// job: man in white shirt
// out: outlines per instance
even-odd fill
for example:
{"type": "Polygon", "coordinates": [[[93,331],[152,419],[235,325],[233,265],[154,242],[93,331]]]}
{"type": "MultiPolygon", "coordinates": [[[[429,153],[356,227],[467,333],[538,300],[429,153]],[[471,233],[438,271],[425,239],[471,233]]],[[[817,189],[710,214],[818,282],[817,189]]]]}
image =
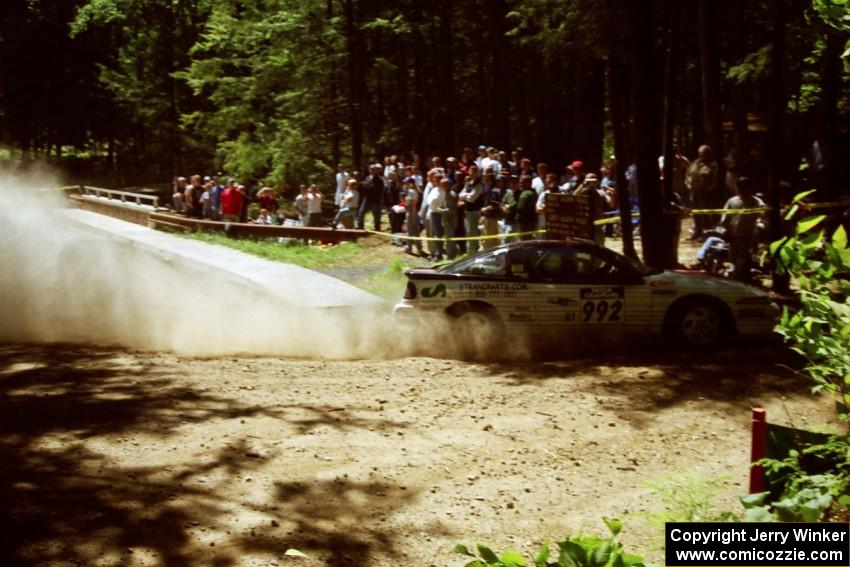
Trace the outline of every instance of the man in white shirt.
{"type": "MultiPolygon", "coordinates": [[[[440,178],[434,185],[428,195],[427,200],[427,207],[429,212],[431,233],[433,237],[442,239],[445,234],[443,220],[443,215],[446,211],[446,191],[450,185],[448,180],[440,178]]],[[[443,241],[439,240],[434,243],[431,259],[436,262],[441,261],[443,254],[443,241]]]]}
{"type": "Polygon", "coordinates": [[[545,179],[548,173],[548,164],[542,162],[537,164],[537,176],[532,181],[532,188],[540,195],[545,191],[546,187],[545,179]]]}

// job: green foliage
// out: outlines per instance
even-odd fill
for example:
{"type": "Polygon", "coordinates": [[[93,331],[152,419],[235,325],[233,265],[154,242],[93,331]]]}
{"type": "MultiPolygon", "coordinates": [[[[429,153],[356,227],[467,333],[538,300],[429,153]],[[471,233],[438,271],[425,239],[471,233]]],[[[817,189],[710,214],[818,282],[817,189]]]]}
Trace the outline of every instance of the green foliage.
{"type": "Polygon", "coordinates": [[[768,77],[772,48],[772,44],[766,44],[759,49],[749,54],[739,63],[729,68],[727,72],[727,77],[738,84],[751,83],[755,83],[768,77]]]}
{"type": "MultiPolygon", "coordinates": [[[[797,220],[793,235],[770,245],[769,250],[780,272],[787,272],[797,281],[801,305],[795,310],[784,307],[777,330],[807,362],[805,370],[814,383],[813,391],[829,393],[835,397],[838,419],[850,422],[850,250],[846,231],[841,225],[829,235],[824,227],[828,216],[814,213],[797,220]]],[[[791,451],[786,459],[778,460],[763,460],[760,464],[771,474],[784,476],[786,480],[781,496],[775,503],[765,504],[765,499],[753,496],[744,502],[747,509],[745,520],[818,521],[828,511],[836,507],[846,508],[848,502],[847,491],[850,484],[847,473],[850,468],[850,438],[842,435],[832,437],[827,443],[809,446],[800,451],[791,451]],[[829,464],[828,471],[817,474],[808,473],[802,462],[813,459],[829,464]]],[[[786,215],[786,220],[795,219],[806,207],[805,199],[812,191],[795,195],[792,207],[786,215]]]]}
{"type": "MultiPolygon", "coordinates": [[[[212,0],[199,0],[192,2],[175,2],[171,0],[89,0],[82,3],[69,24],[70,35],[75,38],[83,38],[93,35],[100,38],[101,48],[97,54],[99,88],[115,108],[114,115],[109,117],[111,132],[116,141],[119,160],[126,166],[144,164],[150,170],[171,173],[185,166],[184,156],[205,150],[202,138],[190,129],[181,127],[180,115],[198,109],[201,102],[193,98],[190,89],[177,78],[180,70],[189,65],[189,53],[211,8],[212,0]]],[[[187,175],[195,172],[182,171],[187,175]]]]}
{"type": "Polygon", "coordinates": [[[473,559],[465,567],[628,567],[642,567],[645,561],[639,556],[627,554],[622,545],[616,539],[623,526],[619,519],[605,520],[611,536],[606,538],[579,535],[573,536],[557,544],[557,557],[550,563],[551,550],[549,541],[545,543],[532,560],[528,560],[520,554],[510,551],[498,554],[483,544],[477,543],[474,551],[461,544],[456,545],[455,552],[473,559]]]}
{"type": "Polygon", "coordinates": [[[658,525],[662,525],[667,522],[702,522],[723,521],[726,517],[727,513],[716,507],[716,500],[727,480],[723,477],[707,477],[693,470],[689,470],[682,474],[674,475],[660,481],[649,483],[650,487],[664,508],[662,512],[650,516],[651,520],[658,525]]]}
{"type": "MultiPolygon", "coordinates": [[[[798,310],[784,308],[777,330],[807,362],[806,371],[815,383],[813,390],[817,392],[824,391],[836,396],[840,417],[846,420],[850,406],[850,249],[847,244],[847,235],[843,227],[839,227],[829,238],[822,227],[826,215],[810,215],[798,220],[793,236],[771,244],[769,250],[776,262],[778,270],[787,272],[798,282],[801,303],[798,310]]],[[[795,206],[799,208],[805,195],[795,197],[795,206]]]]}
{"type": "Polygon", "coordinates": [[[825,514],[842,509],[847,509],[850,499],[847,494],[850,487],[850,439],[846,436],[834,436],[826,443],[807,446],[802,451],[792,450],[786,458],[780,460],[764,459],[757,464],[764,467],[766,472],[775,476],[782,475],[785,479],[785,485],[778,499],[768,503],[768,492],[749,495],[741,499],[745,509],[743,521],[813,522],[825,520],[825,514]],[[816,474],[808,474],[803,467],[803,461],[813,458],[828,466],[828,471],[816,474]]]}
{"type": "Polygon", "coordinates": [[[324,3],[307,3],[290,0],[241,2],[238,7],[228,1],[216,3],[198,41],[192,49],[192,59],[187,69],[176,74],[192,88],[196,96],[207,100],[211,106],[204,111],[184,115],[184,125],[216,145],[225,169],[243,179],[278,185],[292,179],[324,181],[322,174],[330,175],[331,167],[321,159],[328,144],[328,125],[323,113],[316,110],[338,102],[327,98],[333,71],[343,64],[344,44],[337,18],[326,21],[324,3]]]}
{"type": "Polygon", "coordinates": [[[296,240],[280,243],[273,239],[236,239],[217,233],[209,233],[197,232],[185,236],[209,243],[224,246],[267,259],[293,264],[315,269],[343,266],[348,264],[361,253],[361,247],[355,243],[344,242],[337,246],[328,247],[310,246],[296,240]]]}

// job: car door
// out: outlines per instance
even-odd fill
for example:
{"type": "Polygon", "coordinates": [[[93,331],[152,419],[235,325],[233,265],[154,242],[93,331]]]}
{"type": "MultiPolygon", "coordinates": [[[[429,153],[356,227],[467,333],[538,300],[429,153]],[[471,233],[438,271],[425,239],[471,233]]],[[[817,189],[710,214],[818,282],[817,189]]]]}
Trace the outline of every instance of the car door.
{"type": "Polygon", "coordinates": [[[646,293],[643,278],[626,264],[619,261],[617,255],[597,247],[577,245],[564,245],[539,248],[527,251],[530,276],[529,287],[535,298],[536,318],[540,325],[550,329],[587,329],[632,330],[643,326],[650,304],[644,297],[646,293]]]}

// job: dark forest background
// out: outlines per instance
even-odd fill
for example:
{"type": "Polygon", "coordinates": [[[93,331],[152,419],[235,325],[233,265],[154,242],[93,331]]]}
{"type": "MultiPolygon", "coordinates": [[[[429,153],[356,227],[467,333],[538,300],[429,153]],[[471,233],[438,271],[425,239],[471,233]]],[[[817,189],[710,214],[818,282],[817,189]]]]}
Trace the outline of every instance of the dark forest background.
{"type": "Polygon", "coordinates": [[[838,192],[848,113],[848,72],[843,58],[848,37],[848,10],[844,0],[570,0],[311,0],[6,0],[0,3],[0,143],[9,162],[21,165],[38,158],[56,163],[73,178],[96,179],[107,186],[168,181],[173,175],[224,170],[244,181],[278,185],[325,179],[338,161],[351,171],[388,154],[458,155],[462,147],[482,143],[509,150],[520,145],[533,160],[550,162],[557,171],[576,158],[595,168],[614,153],[620,164],[638,163],[642,211],[660,209],[661,191],[652,163],[676,144],[691,159],[702,142],[711,145],[719,156],[760,145],[775,201],[780,179],[795,184],[819,182],[824,198],[838,192]],[[819,180],[804,178],[814,140],[820,144],[819,180]]]}

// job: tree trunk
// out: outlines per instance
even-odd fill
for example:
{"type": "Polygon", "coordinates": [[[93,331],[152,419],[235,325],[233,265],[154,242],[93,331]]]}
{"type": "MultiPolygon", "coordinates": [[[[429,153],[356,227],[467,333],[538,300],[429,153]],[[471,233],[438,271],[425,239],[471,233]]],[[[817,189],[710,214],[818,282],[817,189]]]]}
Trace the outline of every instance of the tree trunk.
{"type": "Polygon", "coordinates": [[[454,69],[454,56],[452,26],[452,15],[451,8],[454,3],[446,0],[442,4],[439,16],[439,43],[438,50],[441,55],[438,59],[438,70],[439,84],[434,86],[439,98],[439,108],[437,116],[438,142],[440,152],[444,155],[453,155],[457,149],[455,145],[455,132],[454,117],[452,110],[454,103],[454,83],[452,74],[454,69]]]}
{"type": "MultiPolygon", "coordinates": [[[[666,13],[668,17],[666,44],[665,77],[663,148],[664,159],[662,193],[663,203],[665,209],[674,201],[674,178],[673,171],[675,162],[674,139],[674,125],[676,114],[676,102],[679,96],[677,89],[676,73],[680,49],[680,41],[679,24],[681,20],[678,0],[671,0],[666,3],[666,13]]],[[[669,234],[672,254],[670,267],[675,267],[678,263],[678,250],[679,238],[675,233],[676,225],[680,222],[676,215],[664,214],[664,231],[669,234]]]]}
{"type": "Polygon", "coordinates": [[[614,16],[614,4],[609,1],[607,5],[610,15],[608,34],[608,94],[614,140],[614,151],[618,162],[615,169],[617,198],[618,202],[624,254],[628,257],[634,259],[638,258],[634,245],[632,225],[631,209],[625,171],[630,160],[626,148],[627,129],[625,107],[624,103],[627,91],[624,78],[627,71],[617,51],[619,38],[616,34],[612,33],[616,28],[618,18],[614,16]]]}
{"type": "MultiPolygon", "coordinates": [[[[731,65],[740,64],[745,54],[744,47],[744,0],[729,0],[728,8],[730,19],[729,25],[730,37],[731,65]]],[[[734,131],[744,148],[748,147],[747,142],[748,132],[746,98],[746,87],[742,84],[731,85],[731,107],[734,131]]]]}
{"type": "Polygon", "coordinates": [[[634,0],[630,5],[633,30],[632,64],[635,116],[635,141],[638,190],[641,213],[641,231],[644,262],[651,267],[665,268],[672,265],[672,247],[669,233],[664,223],[663,202],[659,182],[657,157],[660,149],[659,117],[657,92],[655,86],[658,76],[655,64],[657,56],[654,44],[654,37],[646,31],[655,28],[652,19],[654,8],[652,0],[634,0]]]}
{"type": "Polygon", "coordinates": [[[720,90],[720,66],[717,42],[718,29],[716,24],[715,11],[716,5],[714,0],[699,0],[699,32],[701,78],[703,98],[703,131],[705,138],[704,143],[708,143],[712,148],[718,163],[717,186],[715,190],[720,195],[725,185],[725,169],[722,158],[724,154],[720,90]]]}
{"type": "Polygon", "coordinates": [[[363,160],[362,155],[363,129],[360,100],[361,86],[362,79],[359,67],[359,32],[356,19],[356,11],[353,0],[344,0],[344,7],[346,23],[346,35],[349,72],[349,104],[351,137],[352,165],[353,170],[362,171],[363,160]]]}
{"type": "Polygon", "coordinates": [[[508,86],[509,52],[505,35],[504,23],[507,12],[507,6],[505,0],[487,0],[490,37],[490,44],[492,48],[493,65],[492,80],[492,89],[489,94],[492,101],[493,113],[491,120],[493,128],[493,139],[491,143],[506,151],[510,151],[510,94],[511,90],[508,86]]]}
{"type": "MultiPolygon", "coordinates": [[[[330,69],[329,92],[328,125],[331,137],[331,145],[332,167],[335,168],[337,164],[341,162],[341,144],[339,126],[337,115],[337,74],[336,69],[330,69]]],[[[333,4],[333,0],[327,0],[327,10],[326,14],[329,23],[333,19],[334,15],[333,4]]]]}
{"type": "MultiPolygon", "coordinates": [[[[780,213],[781,201],[781,190],[780,185],[783,162],[783,136],[782,131],[785,100],[784,94],[784,79],[783,75],[785,44],[785,0],[774,0],[773,5],[774,22],[773,39],[770,67],[770,91],[772,95],[770,99],[767,148],[769,163],[768,181],[769,189],[768,199],[770,236],[772,241],[780,240],[783,236],[782,221],[780,213]]],[[[774,269],[772,281],[773,290],[779,293],[789,293],[789,275],[777,273],[774,269]]]]}

